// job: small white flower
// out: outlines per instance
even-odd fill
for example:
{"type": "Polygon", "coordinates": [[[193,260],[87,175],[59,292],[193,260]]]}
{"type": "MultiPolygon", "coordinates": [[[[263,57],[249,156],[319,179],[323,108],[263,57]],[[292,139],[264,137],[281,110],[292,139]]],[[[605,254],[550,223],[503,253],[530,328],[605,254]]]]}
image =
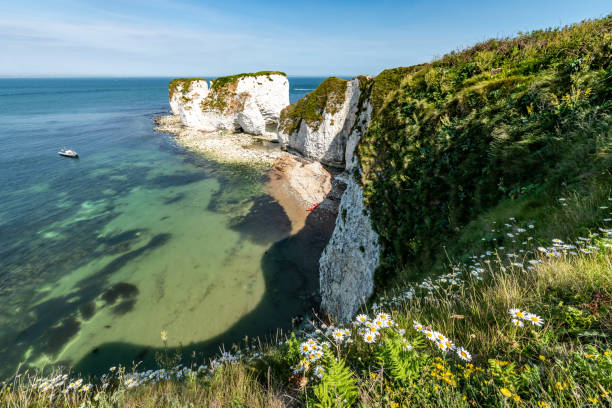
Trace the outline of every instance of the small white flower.
{"type": "Polygon", "coordinates": [[[364,322],[368,321],[368,316],[364,314],[360,314],[356,316],[356,321],[361,324],[366,323],[364,322]]]}
{"type": "Polygon", "coordinates": [[[526,320],[532,323],[533,325],[538,326],[542,326],[543,322],[543,319],[542,319],[538,316],[534,314],[529,313],[526,317],[525,320],[526,320]]]}
{"type": "Polygon", "coordinates": [[[459,357],[460,358],[465,361],[471,361],[471,355],[467,350],[462,347],[458,347],[457,350],[457,354],[459,357]]]}
{"type": "Polygon", "coordinates": [[[515,318],[524,319],[526,318],[527,312],[524,312],[519,309],[514,308],[509,310],[509,314],[515,318]]]}
{"type": "Polygon", "coordinates": [[[341,343],[345,336],[345,334],[344,330],[340,329],[337,329],[333,331],[333,335],[332,337],[337,341],[341,343]]]}
{"type": "Polygon", "coordinates": [[[364,333],[363,340],[367,343],[372,343],[376,341],[377,335],[379,333],[374,332],[364,333]]]}
{"type": "Polygon", "coordinates": [[[325,372],[324,368],[321,366],[319,365],[314,368],[314,375],[318,377],[318,378],[322,378],[324,376],[325,372]]]}

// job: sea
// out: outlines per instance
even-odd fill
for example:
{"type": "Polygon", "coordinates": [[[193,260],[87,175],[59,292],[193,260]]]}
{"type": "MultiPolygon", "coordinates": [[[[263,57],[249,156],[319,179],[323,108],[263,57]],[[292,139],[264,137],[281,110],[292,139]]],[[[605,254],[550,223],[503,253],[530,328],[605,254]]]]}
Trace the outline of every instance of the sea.
{"type": "MultiPolygon", "coordinates": [[[[155,132],[154,117],[169,114],[168,78],[0,78],[0,362],[0,379],[28,370],[52,371],[61,366],[86,375],[100,375],[116,364],[154,369],[156,356],[181,354],[183,364],[202,361],[218,353],[251,344],[257,337],[273,342],[313,310],[318,301],[318,255],[329,237],[313,232],[291,235],[291,225],[282,208],[263,189],[267,177],[260,169],[217,163],[179,146],[171,135],[155,132]],[[59,157],[58,150],[65,147],[78,151],[79,159],[59,157]]],[[[291,103],[312,91],[324,78],[289,77],[291,103]]]]}

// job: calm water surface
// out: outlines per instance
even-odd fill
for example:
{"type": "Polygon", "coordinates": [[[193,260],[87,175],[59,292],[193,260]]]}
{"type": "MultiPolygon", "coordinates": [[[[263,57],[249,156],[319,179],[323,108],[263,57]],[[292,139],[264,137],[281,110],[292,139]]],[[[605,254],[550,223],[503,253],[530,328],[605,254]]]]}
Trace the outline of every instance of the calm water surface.
{"type": "MultiPolygon", "coordinates": [[[[248,167],[221,165],[178,147],[169,135],[154,132],[153,117],[168,113],[167,78],[153,79],[0,79],[0,362],[0,377],[7,377],[18,367],[51,367],[60,363],[90,374],[100,373],[117,363],[130,364],[133,359],[151,367],[154,353],[161,348],[160,331],[167,330],[169,348],[182,347],[185,356],[193,352],[202,357],[218,351],[220,343],[231,344],[246,336],[267,335],[277,327],[290,328],[292,316],[308,313],[316,301],[318,255],[331,231],[305,231],[290,237],[290,222],[278,204],[262,192],[265,175],[248,167]],[[79,151],[79,160],[62,158],[56,154],[63,145],[79,151]]],[[[323,78],[290,78],[292,102],[314,89],[323,78]]]]}

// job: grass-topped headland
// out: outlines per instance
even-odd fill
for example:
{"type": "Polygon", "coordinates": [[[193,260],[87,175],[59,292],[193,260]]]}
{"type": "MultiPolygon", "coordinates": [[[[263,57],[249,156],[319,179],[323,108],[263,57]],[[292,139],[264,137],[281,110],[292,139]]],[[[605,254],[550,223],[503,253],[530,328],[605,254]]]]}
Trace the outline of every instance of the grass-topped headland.
{"type": "Polygon", "coordinates": [[[206,78],[178,78],[171,80],[168,86],[169,92],[169,99],[171,100],[176,92],[180,92],[184,93],[190,91],[191,85],[194,81],[206,81],[206,78]]]}
{"type": "Polygon", "coordinates": [[[304,121],[312,128],[316,127],[321,121],[324,112],[331,114],[335,114],[343,103],[347,85],[347,81],[336,77],[330,77],[321,83],[316,89],[293,104],[286,107],[281,113],[279,128],[286,134],[290,134],[299,129],[300,124],[304,121]]]}
{"type": "Polygon", "coordinates": [[[516,38],[486,41],[464,51],[452,53],[429,64],[384,72],[373,82],[372,101],[378,109],[358,146],[365,200],[371,209],[374,229],[379,233],[384,251],[379,283],[389,280],[400,266],[407,265],[426,271],[439,261],[439,245],[458,239],[467,225],[486,211],[509,202],[529,201],[531,210],[543,208],[568,187],[580,189],[593,181],[610,185],[610,174],[601,172],[611,168],[612,50],[612,17],[608,17],[557,29],[539,30],[516,38]]]}
{"type": "Polygon", "coordinates": [[[284,72],[270,71],[262,71],[254,73],[245,73],[229,76],[221,77],[211,80],[210,91],[206,98],[201,103],[201,108],[206,111],[209,110],[224,113],[241,111],[244,107],[244,103],[248,96],[247,93],[236,94],[237,85],[240,79],[248,77],[264,77],[271,81],[271,75],[279,75],[286,76],[284,72]]]}
{"type": "Polygon", "coordinates": [[[237,82],[239,79],[247,77],[254,77],[265,76],[269,80],[271,80],[270,75],[280,75],[286,77],[286,73],[278,71],[260,71],[253,73],[244,73],[228,76],[219,77],[211,80],[211,90],[220,89],[231,83],[237,82]]]}

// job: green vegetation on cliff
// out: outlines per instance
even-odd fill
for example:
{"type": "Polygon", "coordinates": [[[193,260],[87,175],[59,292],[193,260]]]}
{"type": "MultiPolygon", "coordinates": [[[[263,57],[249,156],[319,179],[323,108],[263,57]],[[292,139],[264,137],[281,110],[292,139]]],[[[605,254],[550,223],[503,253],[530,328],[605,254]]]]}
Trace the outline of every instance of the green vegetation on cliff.
{"type": "Polygon", "coordinates": [[[612,16],[600,20],[588,21],[568,27],[538,31],[512,39],[486,41],[464,51],[450,54],[430,64],[386,71],[373,80],[372,100],[376,110],[369,129],[359,143],[358,152],[363,170],[362,179],[367,206],[371,208],[374,227],[380,236],[384,251],[378,282],[387,281],[399,266],[408,265],[423,270],[440,263],[439,250],[441,244],[459,239],[467,224],[499,205],[513,207],[506,202],[520,203],[534,213],[549,205],[552,199],[569,190],[587,190],[594,184],[610,186],[612,85],[612,16]]]}
{"type": "Polygon", "coordinates": [[[206,81],[206,78],[178,78],[171,80],[168,86],[169,92],[169,99],[171,100],[175,93],[179,91],[179,87],[181,92],[187,92],[190,90],[192,82],[197,81],[206,81]]]}
{"type": "Polygon", "coordinates": [[[254,73],[245,73],[229,76],[220,77],[212,80],[209,93],[205,99],[201,103],[201,108],[206,111],[215,111],[223,113],[234,112],[238,112],[244,109],[244,103],[248,97],[248,93],[243,93],[237,94],[236,91],[239,80],[246,77],[256,77],[265,76],[269,81],[271,75],[279,75],[286,76],[284,72],[270,71],[261,71],[254,73]]]}
{"type": "Polygon", "coordinates": [[[299,129],[303,119],[311,128],[317,127],[321,120],[324,112],[331,114],[336,113],[340,106],[344,103],[344,99],[347,85],[347,81],[336,77],[330,77],[324,81],[312,92],[293,104],[286,107],[281,113],[279,125],[279,129],[286,134],[290,134],[299,129]]]}
{"type": "Polygon", "coordinates": [[[228,76],[219,77],[212,80],[211,86],[211,90],[216,90],[222,88],[231,83],[236,83],[239,79],[247,77],[254,77],[265,76],[269,81],[271,75],[277,75],[286,76],[285,72],[275,71],[259,71],[261,72],[249,73],[244,73],[228,76]]]}

